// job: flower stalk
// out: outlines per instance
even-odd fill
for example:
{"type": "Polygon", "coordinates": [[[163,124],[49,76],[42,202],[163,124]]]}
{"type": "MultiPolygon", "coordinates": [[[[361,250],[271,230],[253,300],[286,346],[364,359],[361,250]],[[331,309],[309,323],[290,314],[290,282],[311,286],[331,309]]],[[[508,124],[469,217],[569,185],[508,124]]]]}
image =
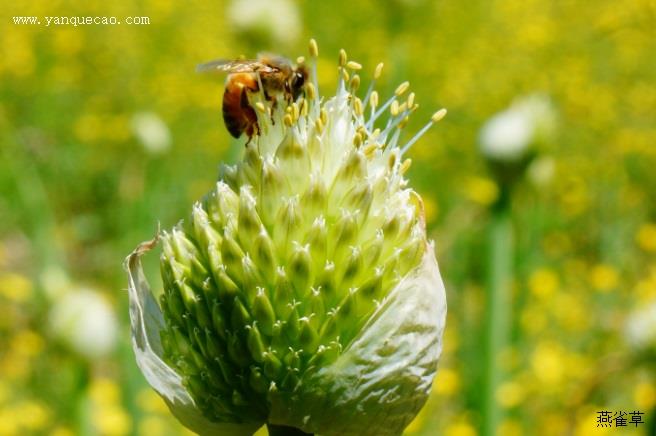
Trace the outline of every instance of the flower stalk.
{"type": "Polygon", "coordinates": [[[504,378],[504,372],[500,362],[501,355],[507,349],[510,342],[510,328],[512,316],[512,304],[511,295],[512,289],[513,233],[510,210],[510,192],[506,189],[502,189],[501,194],[497,202],[493,207],[488,236],[487,297],[485,317],[485,359],[483,421],[483,434],[487,436],[495,435],[503,417],[502,411],[498,404],[497,392],[504,378]]]}
{"type": "Polygon", "coordinates": [[[482,128],[479,137],[480,149],[499,187],[499,198],[492,206],[489,232],[487,262],[487,295],[485,309],[485,361],[482,434],[487,435],[495,435],[504,415],[497,401],[497,392],[504,378],[504,372],[500,362],[501,355],[509,349],[512,317],[512,296],[514,236],[511,215],[511,199],[515,187],[524,175],[528,166],[538,154],[539,147],[548,141],[553,132],[555,121],[555,114],[548,98],[540,94],[533,94],[517,100],[507,109],[493,116],[482,128]]]}

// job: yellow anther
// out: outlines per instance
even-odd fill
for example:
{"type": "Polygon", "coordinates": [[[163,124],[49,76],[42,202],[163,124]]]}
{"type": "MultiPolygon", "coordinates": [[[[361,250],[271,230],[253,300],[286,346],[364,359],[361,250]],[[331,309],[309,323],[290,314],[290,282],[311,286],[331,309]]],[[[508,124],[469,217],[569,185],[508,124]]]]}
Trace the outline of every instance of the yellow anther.
{"type": "Polygon", "coordinates": [[[373,91],[370,96],[369,101],[369,103],[372,108],[376,108],[378,106],[379,100],[379,96],[377,91],[373,91]]]}
{"type": "Polygon", "coordinates": [[[354,61],[350,61],[346,63],[346,67],[352,70],[356,70],[355,71],[362,69],[362,65],[354,61]]]}
{"type": "Polygon", "coordinates": [[[414,104],[415,97],[415,93],[413,92],[411,93],[410,93],[407,99],[407,104],[408,108],[412,108],[414,104]]]}
{"type": "Polygon", "coordinates": [[[395,93],[396,96],[400,96],[406,92],[409,88],[409,86],[410,86],[408,81],[402,83],[396,88],[395,93]]]}
{"type": "Polygon", "coordinates": [[[346,69],[342,69],[341,71],[342,75],[342,78],[345,83],[348,83],[350,79],[350,76],[346,69]]]}
{"type": "Polygon", "coordinates": [[[256,109],[260,112],[263,113],[267,113],[267,110],[265,106],[262,102],[256,102],[255,105],[256,109]]]}
{"type": "Polygon", "coordinates": [[[397,116],[399,112],[399,104],[397,100],[394,100],[391,105],[390,108],[390,112],[393,117],[397,116]]]}
{"type": "Polygon", "coordinates": [[[301,98],[301,100],[299,102],[300,106],[300,110],[301,114],[303,117],[307,117],[309,110],[307,100],[303,98],[301,98]]]}
{"type": "Polygon", "coordinates": [[[358,98],[356,97],[353,103],[353,105],[354,111],[356,115],[361,116],[363,112],[362,103],[362,101],[358,98]]]}
{"type": "Polygon", "coordinates": [[[350,85],[351,91],[353,92],[357,91],[360,85],[360,76],[356,74],[351,78],[350,85]]]}
{"type": "Polygon", "coordinates": [[[359,132],[354,135],[354,139],[353,141],[356,148],[359,148],[363,141],[362,137],[359,132]]]}
{"type": "Polygon", "coordinates": [[[318,46],[315,40],[313,39],[311,39],[309,43],[309,52],[311,57],[316,58],[318,57],[319,53],[318,46]]]}
{"type": "Polygon", "coordinates": [[[290,114],[286,114],[283,118],[283,124],[284,122],[285,126],[290,127],[293,125],[293,120],[291,115],[290,114]]]}
{"type": "Polygon", "coordinates": [[[435,112],[431,118],[432,122],[435,123],[439,122],[440,120],[444,118],[447,113],[447,109],[443,108],[435,112]]]}
{"type": "Polygon", "coordinates": [[[316,89],[312,83],[308,83],[306,87],[306,89],[307,97],[312,100],[314,100],[316,97],[316,89]]]}
{"type": "Polygon", "coordinates": [[[395,167],[397,160],[397,154],[394,149],[390,154],[388,158],[388,167],[389,169],[393,169],[395,167]]]}
{"type": "Polygon", "coordinates": [[[376,67],[373,76],[374,80],[376,80],[380,78],[384,64],[381,61],[376,67]]]}
{"type": "Polygon", "coordinates": [[[410,167],[412,163],[412,160],[408,158],[402,163],[399,169],[399,173],[402,175],[405,174],[410,167]]]}
{"type": "Polygon", "coordinates": [[[363,152],[365,156],[369,159],[371,159],[374,155],[379,145],[375,143],[371,143],[364,147],[363,152]]]}
{"type": "Polygon", "coordinates": [[[340,67],[344,67],[346,65],[347,61],[347,55],[344,49],[340,49],[339,55],[338,64],[340,67]]]}

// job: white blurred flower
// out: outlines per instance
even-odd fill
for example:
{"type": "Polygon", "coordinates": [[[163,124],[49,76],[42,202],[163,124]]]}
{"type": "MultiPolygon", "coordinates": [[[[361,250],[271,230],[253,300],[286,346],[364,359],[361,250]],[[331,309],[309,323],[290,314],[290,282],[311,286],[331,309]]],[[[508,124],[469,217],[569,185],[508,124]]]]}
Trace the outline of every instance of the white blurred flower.
{"type": "Polygon", "coordinates": [[[101,294],[92,290],[84,288],[69,292],[53,304],[49,316],[49,324],[55,336],[73,350],[81,355],[90,359],[96,359],[102,357],[112,351],[116,343],[118,324],[113,308],[101,294]]]}
{"type": "Polygon", "coordinates": [[[656,300],[645,307],[640,309],[632,313],[627,319],[625,327],[625,336],[629,344],[637,350],[644,350],[652,347],[656,348],[656,300]]]}
{"type": "Polygon", "coordinates": [[[482,154],[490,160],[510,162],[517,161],[526,155],[528,148],[543,137],[550,134],[554,126],[555,116],[551,102],[548,97],[542,94],[532,94],[516,101],[507,109],[493,116],[481,129],[479,140],[482,154]]]}
{"type": "Polygon", "coordinates": [[[290,44],[298,38],[301,27],[299,12],[295,4],[289,0],[233,0],[228,7],[228,18],[239,31],[250,32],[257,34],[263,34],[273,39],[274,44],[290,44]]]}
{"type": "Polygon", "coordinates": [[[153,154],[159,154],[165,152],[170,148],[172,140],[170,132],[167,126],[161,118],[156,114],[152,112],[140,112],[133,115],[131,124],[133,133],[138,139],[146,150],[153,154]]]}

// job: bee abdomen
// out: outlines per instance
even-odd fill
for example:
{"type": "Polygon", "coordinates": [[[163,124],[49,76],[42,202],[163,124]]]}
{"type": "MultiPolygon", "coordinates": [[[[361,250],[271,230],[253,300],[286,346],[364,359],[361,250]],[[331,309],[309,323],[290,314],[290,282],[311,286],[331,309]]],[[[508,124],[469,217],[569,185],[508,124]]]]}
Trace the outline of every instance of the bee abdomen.
{"type": "Polygon", "coordinates": [[[240,137],[245,128],[244,120],[241,115],[241,111],[239,97],[236,100],[236,105],[234,96],[227,88],[223,97],[223,117],[225,125],[228,131],[233,137],[238,138],[240,137]]]}
{"type": "Polygon", "coordinates": [[[257,116],[254,110],[250,105],[248,99],[247,92],[250,88],[242,83],[239,83],[243,81],[234,79],[227,82],[223,98],[223,116],[226,128],[233,137],[239,138],[245,131],[250,138],[257,130],[257,116]]]}

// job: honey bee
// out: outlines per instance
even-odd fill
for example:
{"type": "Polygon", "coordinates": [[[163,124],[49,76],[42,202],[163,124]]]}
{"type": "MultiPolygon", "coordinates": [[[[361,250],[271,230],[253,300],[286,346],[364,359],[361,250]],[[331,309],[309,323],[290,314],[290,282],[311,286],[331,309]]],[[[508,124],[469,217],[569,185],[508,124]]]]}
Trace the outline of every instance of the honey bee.
{"type": "Polygon", "coordinates": [[[276,95],[282,94],[288,102],[296,100],[303,91],[308,75],[307,69],[303,66],[294,66],[289,59],[278,55],[268,54],[260,54],[256,60],[217,60],[202,64],[197,67],[198,72],[220,71],[228,73],[222,104],[223,118],[227,129],[233,137],[238,138],[245,132],[249,139],[260,132],[255,111],[249,101],[248,94],[260,91],[260,84],[266,100],[275,102],[276,95]]]}

